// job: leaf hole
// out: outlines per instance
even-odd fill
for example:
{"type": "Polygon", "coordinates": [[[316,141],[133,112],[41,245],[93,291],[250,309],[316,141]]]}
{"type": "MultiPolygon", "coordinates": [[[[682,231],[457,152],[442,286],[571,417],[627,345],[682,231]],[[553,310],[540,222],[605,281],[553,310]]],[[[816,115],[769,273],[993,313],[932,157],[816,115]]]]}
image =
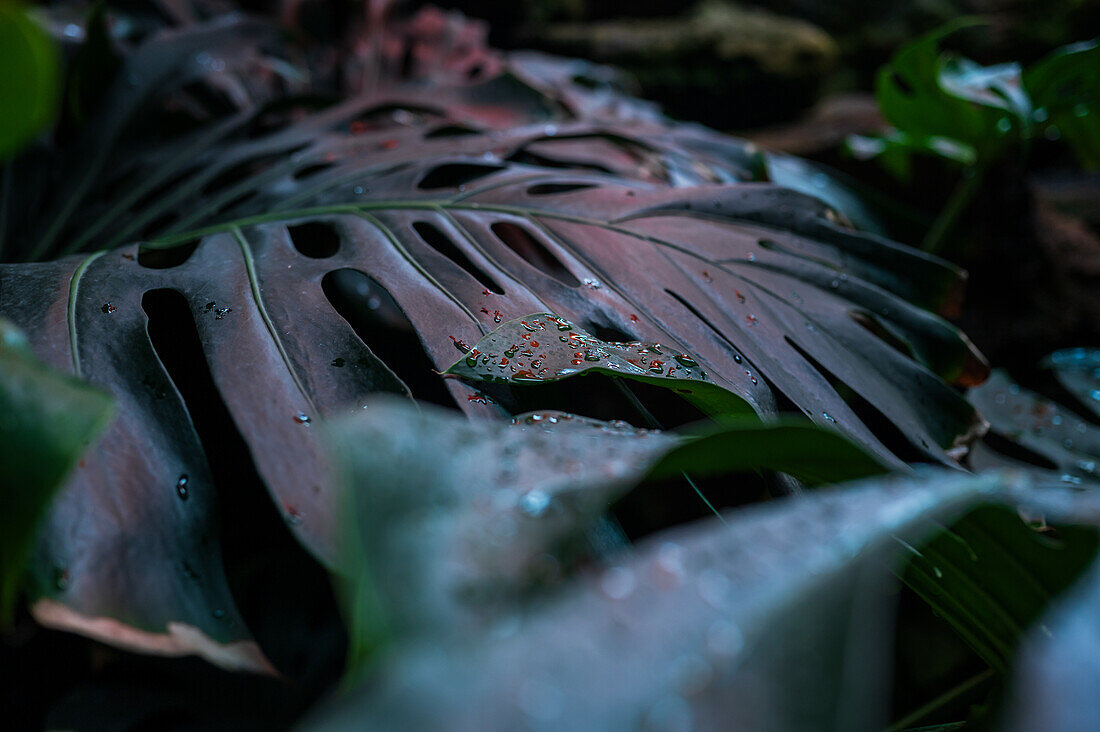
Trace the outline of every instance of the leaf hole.
{"type": "Polygon", "coordinates": [[[524,227],[510,222],[496,222],[490,228],[497,238],[522,259],[549,276],[570,287],[578,287],[581,283],[566,266],[524,227]]]}
{"type": "Polygon", "coordinates": [[[436,127],[424,135],[424,139],[429,139],[455,137],[475,135],[480,134],[479,130],[465,125],[452,123],[436,127]]]}
{"type": "Polygon", "coordinates": [[[791,338],[785,335],[783,340],[820,374],[857,417],[887,449],[905,462],[926,462],[930,459],[884,414],[842,380],[834,374],[791,338]]]}
{"type": "Polygon", "coordinates": [[[504,289],[491,277],[471,261],[449,236],[432,224],[424,221],[418,221],[413,224],[413,228],[422,240],[443,256],[473,277],[485,288],[498,295],[504,295],[504,289]]]}
{"type": "MultiPolygon", "coordinates": [[[[148,319],[147,333],[153,348],[183,400],[209,466],[213,486],[201,486],[194,468],[189,471],[189,508],[204,488],[215,490],[220,521],[211,527],[216,536],[201,538],[205,545],[220,538],[221,557],[232,595],[243,620],[276,667],[295,684],[311,674],[338,678],[345,661],[346,635],[326,571],[302,547],[293,536],[259,476],[250,451],[220,393],[203,352],[203,346],[188,299],[174,289],[159,289],[146,292],[141,302],[148,319]],[[284,627],[310,627],[316,631],[303,634],[286,634],[284,627]],[[272,623],[271,604],[279,608],[278,622],[272,623]]],[[[165,476],[163,490],[175,492],[179,476],[175,472],[165,476]]]]}
{"type": "Polygon", "coordinates": [[[869,332],[900,353],[912,359],[917,360],[913,351],[907,343],[893,333],[877,318],[868,312],[859,310],[849,310],[847,313],[852,320],[869,332]]]}
{"type": "Polygon", "coordinates": [[[583,190],[596,187],[596,184],[586,183],[544,183],[533,185],[526,190],[527,194],[532,196],[553,195],[583,190]]]}
{"type": "Polygon", "coordinates": [[[294,180],[303,180],[314,176],[335,166],[334,162],[320,162],[307,165],[297,170],[293,175],[294,180]]]}
{"type": "Polygon", "coordinates": [[[357,270],[346,268],[329,272],[322,280],[323,292],[335,310],[351,327],[364,344],[402,380],[415,398],[456,409],[457,405],[424,349],[415,327],[389,292],[371,277],[357,270]]]}
{"type": "Polygon", "coordinates": [[[293,245],[298,252],[309,258],[320,259],[332,257],[340,250],[340,237],[332,223],[311,221],[303,224],[288,226],[288,231],[293,245]]]}
{"type": "Polygon", "coordinates": [[[1012,460],[1031,465],[1050,471],[1060,471],[1059,466],[1055,463],[1039,453],[992,430],[983,435],[982,441],[988,448],[1012,460]]]}
{"type": "Polygon", "coordinates": [[[417,184],[418,188],[424,190],[433,190],[445,188],[455,188],[485,177],[502,170],[504,166],[470,163],[448,163],[433,168],[424,175],[417,184]]]}
{"type": "Polygon", "coordinates": [[[197,248],[202,239],[197,238],[167,247],[155,247],[144,245],[140,246],[138,251],[137,260],[141,266],[154,269],[166,269],[176,267],[185,263],[197,248]]]}

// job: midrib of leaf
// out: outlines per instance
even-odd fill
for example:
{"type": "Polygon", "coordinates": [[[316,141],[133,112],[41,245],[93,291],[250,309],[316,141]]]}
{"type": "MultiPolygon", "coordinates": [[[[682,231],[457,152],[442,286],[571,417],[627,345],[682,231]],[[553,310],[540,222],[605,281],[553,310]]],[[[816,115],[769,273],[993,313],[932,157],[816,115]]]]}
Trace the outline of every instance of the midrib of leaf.
{"type": "Polygon", "coordinates": [[[82,377],[82,371],[79,353],[76,319],[77,301],[80,282],[86,270],[90,264],[106,252],[101,251],[93,254],[84,259],[74,272],[70,280],[67,308],[67,319],[70,348],[74,374],[78,377],[82,377]]]}
{"type": "Polygon", "coordinates": [[[254,302],[261,317],[293,381],[309,407],[311,414],[318,414],[316,406],[304,386],[286,351],[278,332],[267,311],[260,290],[258,279],[255,272],[255,264],[250,245],[239,228],[235,226],[230,228],[240,248],[247,272],[254,302]]]}

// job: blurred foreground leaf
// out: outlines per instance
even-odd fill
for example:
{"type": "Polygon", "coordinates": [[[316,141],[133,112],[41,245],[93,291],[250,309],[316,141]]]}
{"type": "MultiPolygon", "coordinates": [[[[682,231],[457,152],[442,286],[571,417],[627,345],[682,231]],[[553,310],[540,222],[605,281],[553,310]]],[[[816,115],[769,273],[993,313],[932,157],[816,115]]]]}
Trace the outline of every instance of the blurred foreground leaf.
{"type": "Polygon", "coordinates": [[[0,619],[9,616],[38,525],[52,498],[84,450],[106,425],[113,410],[112,400],[105,393],[69,376],[50,370],[34,357],[22,335],[6,321],[0,320],[0,480],[4,509],[0,514],[0,619]]]}

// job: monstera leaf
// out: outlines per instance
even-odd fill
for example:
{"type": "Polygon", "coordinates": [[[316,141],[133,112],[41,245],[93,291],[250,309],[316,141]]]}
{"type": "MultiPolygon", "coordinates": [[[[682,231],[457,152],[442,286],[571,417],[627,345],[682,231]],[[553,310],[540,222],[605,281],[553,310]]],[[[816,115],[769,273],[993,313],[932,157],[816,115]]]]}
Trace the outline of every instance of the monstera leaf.
{"type": "MultiPolygon", "coordinates": [[[[31,205],[49,186],[6,189],[13,258],[66,254],[50,262],[0,266],[0,312],[26,330],[39,357],[113,393],[120,415],[52,507],[34,561],[40,620],[154,652],[200,650],[213,658],[250,641],[225,587],[214,530],[215,483],[225,490],[236,478],[209,469],[218,426],[230,421],[293,534],[319,559],[332,567],[342,551],[336,503],[318,422],[365,406],[369,394],[388,391],[457,408],[472,418],[499,418],[538,408],[562,408],[589,416],[673,427],[702,415],[639,384],[622,393],[587,375],[559,385],[498,384],[496,392],[441,372],[508,319],[550,312],[604,343],[659,343],[706,373],[708,390],[766,421],[792,411],[842,435],[891,468],[922,460],[954,465],[952,448],[969,441],[982,422],[952,385],[975,385],[988,369],[967,338],[930,310],[951,310],[965,276],[944,262],[851,227],[846,212],[766,179],[769,169],[792,171],[745,143],[697,127],[675,123],[616,91],[611,77],[588,65],[530,55],[504,55],[429,42],[431,23],[416,22],[377,48],[380,65],[348,100],[328,107],[305,82],[239,87],[260,66],[283,68],[245,41],[271,29],[232,17],[152,36],[128,51],[109,118],[97,119],[86,134],[100,138],[46,208],[31,205]],[[191,108],[217,82],[234,104],[198,104],[206,123],[167,144],[124,134],[168,109],[191,108]],[[386,73],[403,48],[417,61],[410,72],[386,73]],[[167,44],[161,65],[141,67],[158,44],[167,44]],[[72,580],[59,587],[58,567],[72,580]]],[[[263,668],[255,654],[234,654],[228,665],[263,668]]]]}

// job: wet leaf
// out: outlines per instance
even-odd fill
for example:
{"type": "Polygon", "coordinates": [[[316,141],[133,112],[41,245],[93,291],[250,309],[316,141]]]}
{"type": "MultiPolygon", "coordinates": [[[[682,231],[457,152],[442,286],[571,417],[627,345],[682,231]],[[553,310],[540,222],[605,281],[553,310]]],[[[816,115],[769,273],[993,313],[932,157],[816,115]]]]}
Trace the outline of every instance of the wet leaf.
{"type": "Polygon", "coordinates": [[[1075,348],[1055,352],[1044,360],[1043,365],[1053,370],[1056,376],[1065,389],[1097,417],[1100,417],[1100,349],[1075,348]]]}
{"type": "Polygon", "coordinates": [[[997,370],[985,384],[969,392],[968,397],[990,424],[990,434],[974,446],[970,458],[970,466],[977,470],[1009,466],[1039,471],[1054,479],[1072,485],[1095,484],[1100,480],[1100,432],[1093,423],[1080,417],[1068,408],[1014,383],[1005,372],[997,370]]]}
{"type": "MultiPolygon", "coordinates": [[[[989,497],[1005,479],[941,475],[907,483],[894,481],[822,491],[729,514],[726,526],[712,520],[650,537],[631,554],[611,558],[553,596],[536,598],[510,612],[496,612],[476,624],[436,625],[391,647],[371,679],[359,690],[313,721],[321,729],[341,729],[352,720],[362,729],[447,726],[456,729],[646,726],[721,726],[732,718],[754,729],[883,727],[885,710],[874,702],[885,697],[882,678],[888,678],[885,633],[889,626],[889,607],[881,602],[889,571],[905,553],[900,538],[915,546],[970,505],[989,497]]],[[[432,587],[437,575],[405,574],[404,586],[432,587]]],[[[434,557],[443,566],[447,553],[434,557]]]]}
{"type": "Polygon", "coordinates": [[[8,622],[32,547],[37,528],[53,497],[88,446],[106,426],[114,407],[106,394],[64,374],[46,368],[33,355],[25,338],[5,320],[0,319],[0,482],[5,497],[0,530],[0,622],[8,622]]]}
{"type": "MultiPolygon", "coordinates": [[[[538,412],[518,416],[510,422],[470,421],[455,413],[392,399],[373,399],[362,414],[335,422],[327,429],[349,504],[344,529],[354,536],[341,563],[353,578],[364,576],[385,589],[384,612],[403,632],[449,622],[456,616],[486,615],[494,602],[509,601],[530,585],[558,582],[579,542],[615,500],[641,481],[685,474],[698,478],[768,470],[787,472],[810,483],[856,478],[885,472],[885,468],[836,433],[801,421],[766,425],[752,418],[733,423],[698,425],[686,432],[663,432],[604,422],[559,412],[538,412]],[[431,575],[431,579],[411,584],[405,579],[431,575]]],[[[368,623],[352,641],[365,646],[382,631],[368,623]]]]}
{"type": "Polygon", "coordinates": [[[339,554],[338,516],[318,427],[326,418],[362,408],[372,392],[398,393],[460,409],[471,417],[510,417],[508,410],[468,382],[439,376],[468,345],[522,313],[553,312],[606,341],[655,341],[693,362],[729,395],[769,422],[785,405],[838,432],[890,468],[915,459],[953,463],[946,450],[969,439],[976,415],[951,385],[978,383],[988,367],[964,335],[929,310],[950,310],[964,278],[960,269],[850,226],[851,217],[813,197],[762,180],[768,158],[748,143],[668,119],[616,91],[587,89],[574,81],[579,63],[526,54],[448,54],[429,21],[406,29],[427,49],[408,74],[399,70],[406,37],[360,59],[366,84],[335,106],[325,102],[332,77],[312,76],[268,23],[230,15],[149,35],[127,52],[110,95],[70,148],[51,151],[58,172],[7,190],[4,257],[14,259],[83,252],[44,263],[0,265],[0,311],[28,332],[36,355],[113,393],[120,417],[51,512],[36,557],[41,593],[84,615],[122,617],[158,634],[169,621],[195,626],[220,643],[247,640],[247,630],[207,617],[213,607],[233,619],[210,530],[214,481],[203,453],[214,433],[195,418],[204,404],[221,401],[290,530],[317,558],[331,566],[339,554]],[[140,524],[171,538],[148,549],[128,576],[151,576],[145,597],[133,598],[117,581],[97,576],[127,534],[140,524]],[[94,598],[75,582],[66,594],[47,590],[57,565],[108,589],[94,598]],[[159,141],[138,119],[166,119],[187,131],[159,141]],[[197,590],[179,556],[198,557],[194,573],[212,579],[197,590]],[[176,486],[187,475],[188,499],[182,502],[176,486]],[[126,508],[104,519],[100,505],[126,508]]]}
{"type": "Polygon", "coordinates": [[[444,372],[475,381],[499,382],[517,385],[545,383],[587,373],[597,373],[658,385],[673,391],[708,415],[717,418],[755,416],[751,406],[744,399],[714,383],[691,356],[659,343],[601,341],[570,321],[551,313],[534,313],[505,323],[481,339],[444,372]]]}

